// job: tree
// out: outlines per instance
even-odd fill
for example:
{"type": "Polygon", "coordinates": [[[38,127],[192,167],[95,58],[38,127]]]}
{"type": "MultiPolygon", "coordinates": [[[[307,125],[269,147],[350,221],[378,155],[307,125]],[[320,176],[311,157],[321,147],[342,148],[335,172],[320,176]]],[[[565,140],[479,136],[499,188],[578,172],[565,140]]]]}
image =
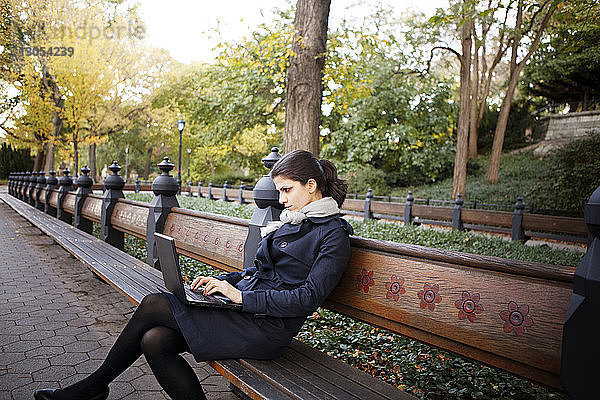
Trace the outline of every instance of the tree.
{"type": "Polygon", "coordinates": [[[325,58],[330,0],[297,0],[294,23],[295,33],[287,76],[286,89],[286,110],[284,138],[284,153],[297,149],[302,149],[310,151],[318,157],[319,151],[319,139],[321,115],[323,68],[325,64],[325,58]]]}
{"type": "Polygon", "coordinates": [[[55,123],[54,134],[57,126],[62,126],[60,119],[56,117],[60,111],[61,100],[53,90],[53,78],[47,75],[46,56],[38,51],[41,47],[46,47],[48,42],[45,22],[50,12],[49,1],[3,1],[1,5],[2,13],[0,36],[0,44],[3,49],[1,56],[0,80],[4,88],[2,113],[5,117],[0,126],[8,136],[11,143],[36,149],[34,167],[37,171],[43,168],[48,143],[53,141],[51,123],[55,123]]]}
{"type": "Polygon", "coordinates": [[[496,68],[504,56],[508,47],[504,38],[507,33],[507,23],[510,7],[504,6],[502,0],[495,1],[489,0],[487,4],[483,3],[485,8],[477,13],[472,29],[474,45],[472,69],[471,102],[468,154],[468,158],[475,158],[478,154],[478,132],[485,112],[488,106],[487,101],[493,80],[496,75],[496,68]],[[488,53],[488,49],[496,45],[496,51],[490,60],[488,53]],[[502,13],[504,8],[504,19],[497,19],[502,13]]]}
{"type": "Polygon", "coordinates": [[[476,11],[475,6],[476,2],[469,0],[462,0],[457,3],[451,5],[451,14],[446,14],[441,11],[431,19],[432,23],[437,24],[450,22],[455,23],[460,33],[461,51],[459,52],[448,46],[434,46],[431,51],[431,57],[433,57],[433,51],[437,49],[450,51],[456,56],[460,65],[459,98],[459,112],[453,177],[452,198],[456,198],[458,194],[466,195],[466,180],[467,176],[466,169],[467,163],[471,102],[471,95],[472,33],[476,11]]]}
{"type": "Polygon", "coordinates": [[[322,154],[336,162],[341,172],[352,174],[377,168],[390,185],[407,185],[433,181],[446,174],[453,157],[452,127],[455,120],[455,106],[449,101],[452,96],[451,82],[438,78],[436,73],[421,75],[413,71],[412,52],[406,48],[405,35],[398,31],[399,22],[391,18],[389,10],[379,9],[360,21],[348,20],[329,35],[327,61],[325,67],[324,113],[322,139],[322,154]]]}
{"type": "Polygon", "coordinates": [[[600,3],[590,0],[583,0],[569,3],[553,16],[548,29],[547,36],[541,43],[539,48],[532,56],[531,61],[525,68],[523,74],[523,88],[530,95],[543,97],[551,102],[570,103],[570,110],[587,110],[591,105],[591,99],[600,97],[600,42],[600,3]]]}
{"type": "Polygon", "coordinates": [[[559,1],[546,0],[539,4],[533,3],[531,4],[525,0],[517,0],[515,23],[514,29],[510,39],[511,56],[509,78],[506,91],[502,102],[494,136],[491,155],[485,179],[490,183],[497,183],[499,174],[500,160],[511,104],[520,74],[531,56],[537,48],[550,19],[557,6],[559,1]],[[522,46],[527,46],[523,39],[531,34],[531,39],[528,43],[528,50],[521,60],[517,61],[522,46]]]}
{"type": "Polygon", "coordinates": [[[121,12],[116,12],[115,2],[109,0],[82,5],[64,0],[52,0],[34,1],[3,1],[3,30],[0,39],[7,50],[2,58],[3,66],[0,79],[20,93],[9,102],[12,106],[10,118],[1,125],[18,142],[33,144],[30,138],[34,137],[38,152],[36,158],[36,168],[43,169],[44,154],[46,158],[46,169],[53,169],[55,145],[65,147],[71,142],[74,147],[72,154],[77,174],[79,153],[78,144],[83,140],[96,140],[96,133],[89,130],[94,126],[89,123],[94,119],[101,104],[123,92],[123,86],[129,86],[121,77],[127,76],[125,59],[140,62],[128,39],[136,39],[135,35],[124,36],[114,35],[114,28],[124,25],[124,16],[136,21],[137,15],[134,7],[121,12]],[[23,129],[11,130],[10,124],[24,127],[23,129]],[[56,38],[61,38],[63,47],[57,45],[56,38]],[[25,111],[18,114],[19,107],[25,111]]]}

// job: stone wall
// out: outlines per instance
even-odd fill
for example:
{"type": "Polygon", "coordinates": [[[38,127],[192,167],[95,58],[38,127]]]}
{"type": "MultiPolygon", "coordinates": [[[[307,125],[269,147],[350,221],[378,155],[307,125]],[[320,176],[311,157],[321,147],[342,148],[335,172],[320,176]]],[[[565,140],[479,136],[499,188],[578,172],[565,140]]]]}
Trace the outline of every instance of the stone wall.
{"type": "Polygon", "coordinates": [[[544,156],[554,149],[558,148],[575,139],[590,133],[596,134],[600,134],[600,109],[594,111],[576,112],[565,114],[557,114],[542,118],[536,128],[536,132],[534,136],[542,139],[536,146],[534,153],[535,156],[544,156]]]}
{"type": "Polygon", "coordinates": [[[600,133],[600,110],[594,111],[576,112],[572,113],[552,115],[546,118],[548,119],[548,126],[545,137],[545,140],[549,140],[568,139],[585,135],[587,133],[600,133]]]}

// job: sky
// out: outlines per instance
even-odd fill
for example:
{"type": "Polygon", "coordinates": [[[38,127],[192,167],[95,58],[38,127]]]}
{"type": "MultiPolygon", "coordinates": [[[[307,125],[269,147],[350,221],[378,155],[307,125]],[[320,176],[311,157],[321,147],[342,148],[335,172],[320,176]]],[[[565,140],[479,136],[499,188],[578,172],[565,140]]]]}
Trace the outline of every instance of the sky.
{"type": "MultiPolygon", "coordinates": [[[[274,8],[286,8],[287,0],[218,0],[145,0],[140,2],[142,16],[146,24],[145,39],[154,47],[163,48],[169,51],[172,57],[181,62],[187,63],[195,61],[211,62],[216,54],[211,50],[216,44],[216,40],[209,33],[218,27],[225,39],[230,40],[241,39],[250,29],[270,20],[274,8]]],[[[361,12],[366,15],[374,8],[375,0],[331,0],[329,26],[334,27],[343,19],[348,7],[358,2],[359,7],[353,8],[354,12],[361,12]]],[[[379,2],[388,5],[398,14],[407,9],[422,11],[429,15],[438,7],[447,6],[447,0],[389,0],[379,2]]]]}

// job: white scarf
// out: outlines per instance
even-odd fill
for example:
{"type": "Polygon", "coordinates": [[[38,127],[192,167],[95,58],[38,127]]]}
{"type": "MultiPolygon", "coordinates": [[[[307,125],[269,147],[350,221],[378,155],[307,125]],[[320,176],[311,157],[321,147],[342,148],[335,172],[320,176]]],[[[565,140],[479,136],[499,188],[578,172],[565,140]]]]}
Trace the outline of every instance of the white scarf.
{"type": "Polygon", "coordinates": [[[305,206],[298,212],[297,211],[283,210],[280,216],[280,221],[269,221],[266,226],[261,228],[261,236],[264,237],[282,226],[286,223],[290,223],[294,225],[297,225],[307,218],[312,217],[324,217],[336,214],[340,212],[337,202],[331,197],[324,197],[324,198],[314,201],[305,206]]]}

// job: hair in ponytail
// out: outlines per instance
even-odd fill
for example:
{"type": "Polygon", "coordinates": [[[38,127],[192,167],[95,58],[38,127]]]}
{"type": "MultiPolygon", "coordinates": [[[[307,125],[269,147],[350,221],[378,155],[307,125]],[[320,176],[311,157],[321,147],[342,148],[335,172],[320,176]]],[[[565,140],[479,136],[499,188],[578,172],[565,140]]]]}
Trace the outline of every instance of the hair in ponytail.
{"type": "Polygon", "coordinates": [[[317,182],[317,186],[324,197],[332,197],[337,203],[340,209],[345,199],[348,185],[344,180],[338,178],[337,169],[333,163],[326,159],[318,160],[312,153],[302,150],[295,150],[283,156],[272,168],[271,173],[272,177],[280,176],[306,184],[309,179],[313,179],[317,182]]]}

